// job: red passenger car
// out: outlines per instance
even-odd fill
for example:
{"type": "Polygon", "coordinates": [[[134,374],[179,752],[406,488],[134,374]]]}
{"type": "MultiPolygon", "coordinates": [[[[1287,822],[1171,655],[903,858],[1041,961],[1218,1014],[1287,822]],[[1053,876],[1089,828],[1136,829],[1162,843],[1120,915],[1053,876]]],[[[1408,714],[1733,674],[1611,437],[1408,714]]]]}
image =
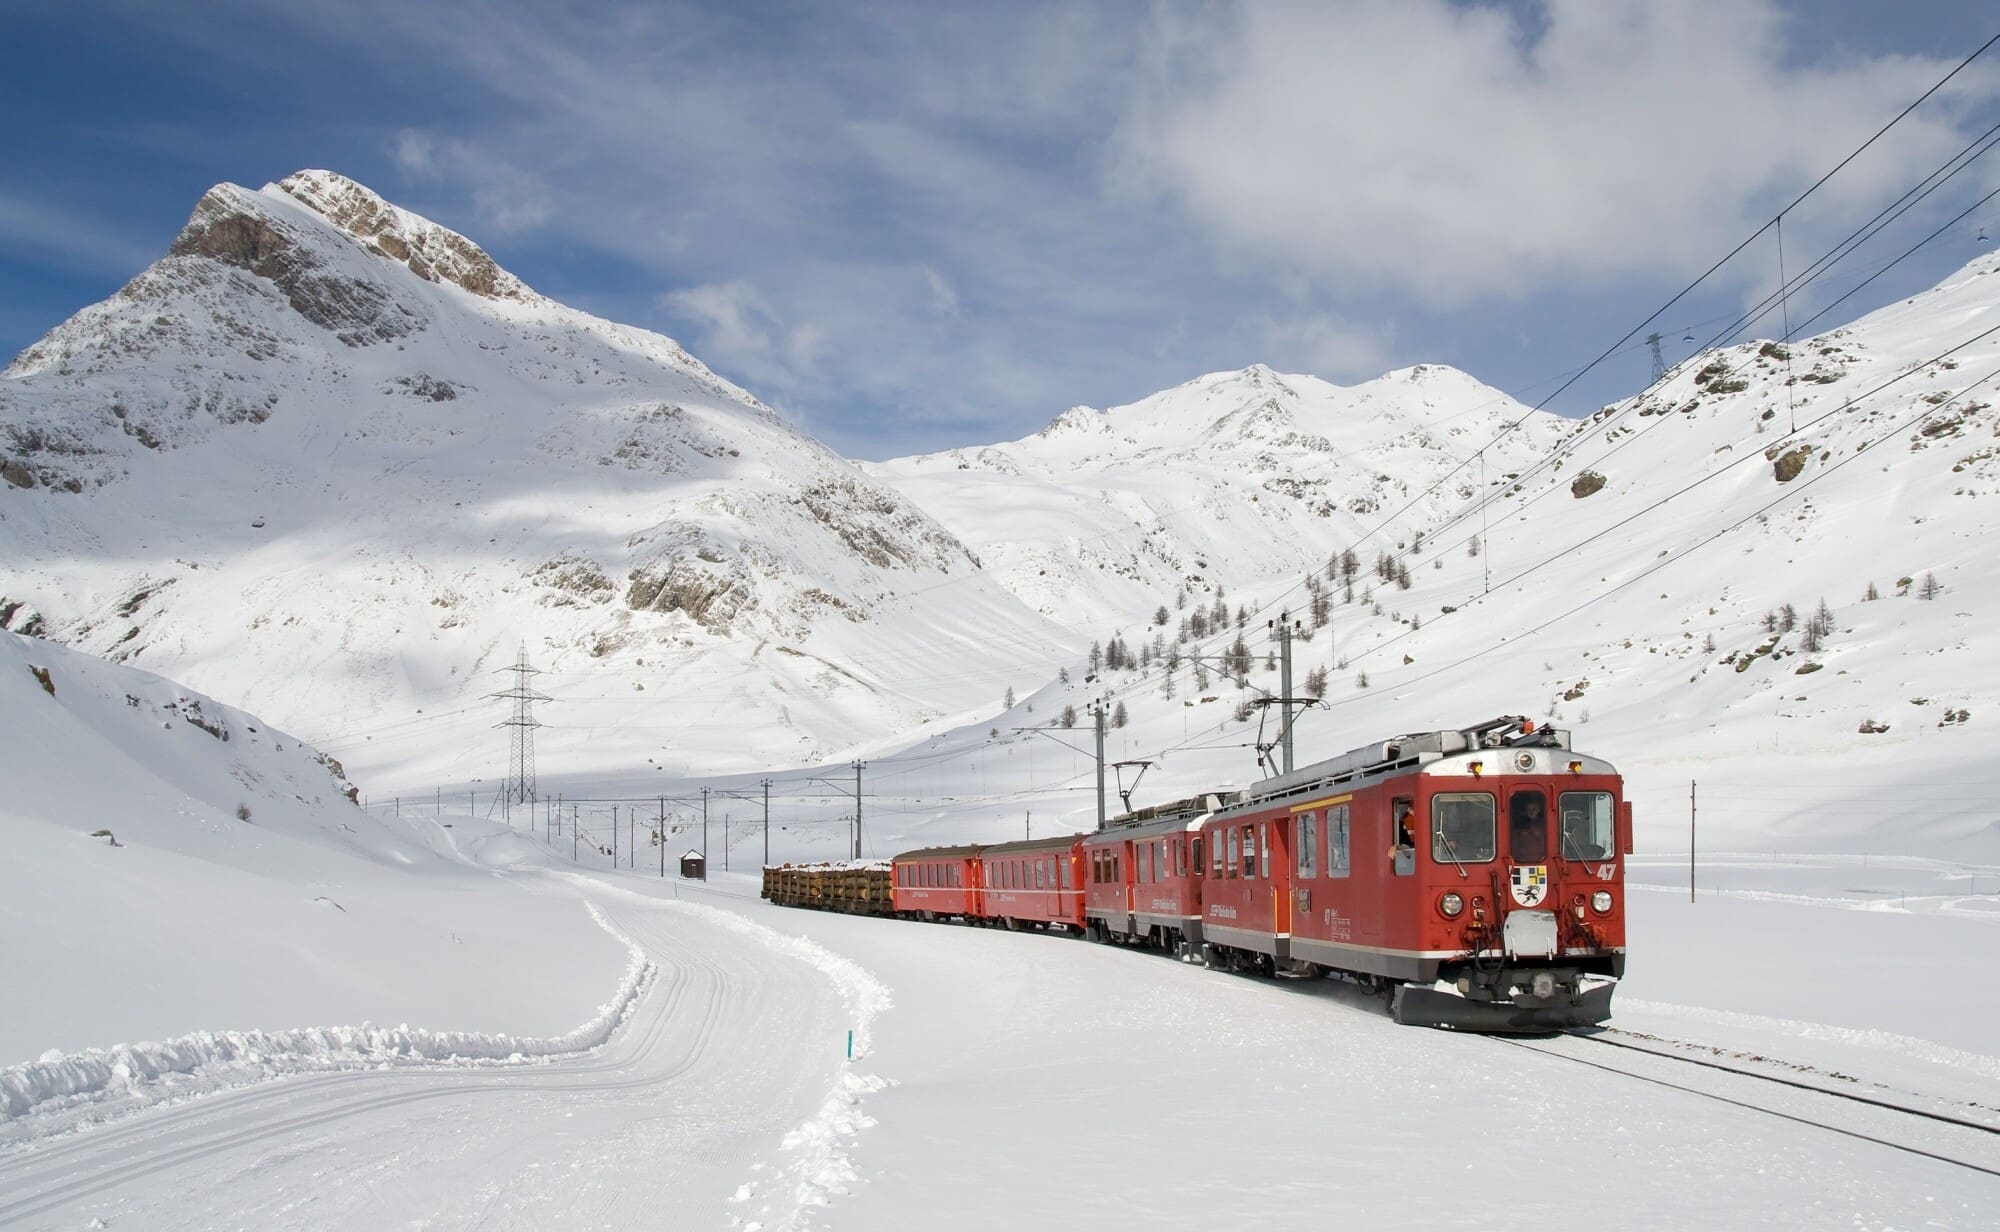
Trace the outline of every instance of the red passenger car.
{"type": "Polygon", "coordinates": [[[1221,804],[1216,796],[1204,796],[1140,810],[1112,820],[1103,831],[1084,837],[1086,936],[1095,941],[1119,941],[1149,944],[1173,953],[1184,945],[1197,946],[1202,942],[1203,821],[1221,804]]]}
{"type": "Polygon", "coordinates": [[[1023,841],[980,847],[977,853],[981,891],[979,913],[985,920],[1012,928],[1058,924],[1080,933],[1083,927],[1082,837],[1073,835],[1059,838],[1023,841]]]}
{"type": "Polygon", "coordinates": [[[932,921],[953,916],[971,918],[977,915],[980,865],[976,846],[923,849],[898,855],[893,860],[892,901],[896,915],[932,921]]]}
{"type": "Polygon", "coordinates": [[[1273,971],[1341,970],[1372,984],[1394,987],[1398,1021],[1496,1030],[1549,1028],[1601,1022],[1608,1017],[1612,985],[1587,978],[1621,976],[1625,958],[1623,855],[1631,851],[1631,811],[1613,766],[1569,751],[1568,734],[1511,716],[1472,728],[1402,736],[1263,782],[1202,823],[1208,874],[1202,889],[1204,952],[1211,963],[1273,971]],[[1440,980],[1455,987],[1456,995],[1429,986],[1440,980]]]}

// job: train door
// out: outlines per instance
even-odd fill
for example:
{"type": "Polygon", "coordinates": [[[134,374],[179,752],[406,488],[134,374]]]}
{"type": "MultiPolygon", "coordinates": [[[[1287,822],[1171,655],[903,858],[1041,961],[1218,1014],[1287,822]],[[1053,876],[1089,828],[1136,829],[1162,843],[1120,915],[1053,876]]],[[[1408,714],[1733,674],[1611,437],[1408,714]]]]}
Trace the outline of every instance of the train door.
{"type": "Polygon", "coordinates": [[[1293,867],[1291,855],[1294,845],[1296,818],[1288,817],[1272,820],[1267,827],[1270,838],[1270,849],[1267,855],[1265,874],[1269,879],[1268,892],[1272,903],[1273,933],[1279,937],[1288,937],[1292,930],[1293,902],[1291,891],[1293,867]]]}

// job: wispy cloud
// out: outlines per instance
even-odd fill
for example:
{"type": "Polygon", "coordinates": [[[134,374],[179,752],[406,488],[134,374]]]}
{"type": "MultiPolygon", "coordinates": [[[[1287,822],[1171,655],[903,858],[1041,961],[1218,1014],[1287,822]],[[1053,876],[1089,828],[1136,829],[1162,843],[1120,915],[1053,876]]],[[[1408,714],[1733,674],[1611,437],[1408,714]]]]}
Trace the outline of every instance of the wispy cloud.
{"type": "MultiPolygon", "coordinates": [[[[1933,82],[1949,63],[1918,56],[1854,56],[1808,64],[1793,58],[1788,16],[1771,0],[1557,0],[1524,9],[1412,0],[1404,4],[1247,4],[1195,14],[1162,9],[1149,79],[1119,134],[1120,169],[1128,185],[1161,193],[1237,250],[1265,263],[1448,306],[1488,297],[1514,298],[1561,283],[1694,269],[1829,166],[1933,82]]],[[[1961,143],[1949,105],[1914,115],[1891,142],[1828,185],[1833,203],[1869,200],[1961,143]]],[[[1965,88],[1990,94],[1990,77],[1965,88]]]]}
{"type": "Polygon", "coordinates": [[[94,275],[131,276],[164,253],[148,249],[123,226],[75,204],[32,196],[17,189],[0,186],[0,243],[51,269],[94,275]]]}

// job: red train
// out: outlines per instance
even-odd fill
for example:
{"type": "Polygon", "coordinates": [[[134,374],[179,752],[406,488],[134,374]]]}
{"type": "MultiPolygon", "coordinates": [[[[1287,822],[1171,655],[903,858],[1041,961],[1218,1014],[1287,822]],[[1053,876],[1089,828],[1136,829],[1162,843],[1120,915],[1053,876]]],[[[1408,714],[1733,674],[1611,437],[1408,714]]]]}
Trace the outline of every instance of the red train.
{"type": "Polygon", "coordinates": [[[1202,957],[1210,966],[1299,977],[1337,972],[1390,994],[1398,1022],[1494,1031],[1542,1030],[1603,1023],[1625,960],[1623,858],[1632,846],[1632,814],[1614,766],[1570,749],[1569,733],[1509,715],[1477,726],[1398,736],[1225,796],[1206,796],[1127,814],[1095,833],[1056,839],[912,851],[892,860],[891,899],[896,916],[1068,930],[1096,941],[1139,944],[1202,957]]]}

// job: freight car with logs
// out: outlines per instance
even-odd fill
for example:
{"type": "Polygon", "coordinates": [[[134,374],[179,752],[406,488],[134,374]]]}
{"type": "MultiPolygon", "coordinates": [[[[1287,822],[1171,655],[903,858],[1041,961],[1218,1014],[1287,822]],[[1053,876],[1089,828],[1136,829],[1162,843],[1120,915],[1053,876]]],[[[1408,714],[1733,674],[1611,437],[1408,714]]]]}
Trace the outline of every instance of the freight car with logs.
{"type": "Polygon", "coordinates": [[[1125,814],[1090,835],[917,850],[871,863],[765,869],[765,895],[775,903],[925,920],[1065,931],[1097,942],[1139,945],[1199,958],[1211,967],[1298,978],[1338,973],[1389,996],[1397,1022],[1484,1031],[1541,1031],[1602,1023],[1625,963],[1624,857],[1632,851],[1632,810],[1614,766],[1571,749],[1569,733],[1510,715],[1475,726],[1397,736],[1225,795],[1212,794],[1125,814]]]}

